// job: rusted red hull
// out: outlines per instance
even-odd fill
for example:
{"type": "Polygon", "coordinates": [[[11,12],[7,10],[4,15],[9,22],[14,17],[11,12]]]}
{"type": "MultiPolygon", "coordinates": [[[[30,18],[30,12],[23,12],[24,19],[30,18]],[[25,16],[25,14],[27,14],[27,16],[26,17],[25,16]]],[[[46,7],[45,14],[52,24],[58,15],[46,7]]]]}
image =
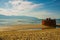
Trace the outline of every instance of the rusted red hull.
{"type": "Polygon", "coordinates": [[[49,18],[45,20],[42,20],[42,25],[51,26],[56,26],[56,20],[54,19],[49,19],[49,18]]]}

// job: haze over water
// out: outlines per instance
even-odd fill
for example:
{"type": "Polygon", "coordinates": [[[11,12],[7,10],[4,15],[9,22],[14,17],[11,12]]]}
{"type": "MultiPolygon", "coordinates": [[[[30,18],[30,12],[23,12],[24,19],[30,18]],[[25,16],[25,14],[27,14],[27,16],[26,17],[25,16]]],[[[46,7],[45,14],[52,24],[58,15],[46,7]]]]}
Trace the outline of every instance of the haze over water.
{"type": "MultiPolygon", "coordinates": [[[[12,25],[16,25],[25,24],[41,24],[42,23],[42,19],[37,20],[33,21],[35,20],[28,20],[24,19],[26,20],[22,19],[0,19],[0,26],[8,25],[8,26],[12,25]]],[[[56,24],[60,24],[60,19],[57,19],[56,22],[56,24]]]]}

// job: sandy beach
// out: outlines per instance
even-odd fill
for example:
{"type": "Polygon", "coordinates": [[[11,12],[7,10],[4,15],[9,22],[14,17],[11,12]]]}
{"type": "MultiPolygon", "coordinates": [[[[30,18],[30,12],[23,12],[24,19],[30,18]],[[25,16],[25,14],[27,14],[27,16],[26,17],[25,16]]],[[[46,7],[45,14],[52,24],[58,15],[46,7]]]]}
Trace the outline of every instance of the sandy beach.
{"type": "Polygon", "coordinates": [[[31,30],[25,31],[27,30],[23,31],[25,30],[20,31],[16,30],[17,31],[0,31],[0,40],[60,40],[60,28],[58,29],[50,29],[38,30],[31,30]]]}
{"type": "Polygon", "coordinates": [[[56,28],[58,29],[51,27],[46,26],[39,24],[30,24],[26,25],[18,25],[8,26],[0,27],[0,40],[60,40],[60,28],[56,28]],[[42,30],[28,30],[31,29],[40,29],[43,28],[42,30]],[[48,30],[48,28],[49,28],[49,29],[48,30]]]}

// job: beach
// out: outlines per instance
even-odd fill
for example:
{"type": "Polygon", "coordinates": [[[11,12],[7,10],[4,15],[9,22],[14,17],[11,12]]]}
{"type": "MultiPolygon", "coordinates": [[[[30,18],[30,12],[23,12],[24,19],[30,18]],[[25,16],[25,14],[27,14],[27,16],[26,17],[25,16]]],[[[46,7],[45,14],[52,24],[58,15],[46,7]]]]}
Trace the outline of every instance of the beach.
{"type": "Polygon", "coordinates": [[[60,0],[0,0],[0,40],[60,40],[60,0]]]}
{"type": "Polygon", "coordinates": [[[60,28],[57,28],[45,26],[41,24],[27,24],[29,25],[25,24],[23,25],[16,25],[8,26],[0,27],[0,40],[60,40],[60,28]]]}
{"type": "Polygon", "coordinates": [[[0,40],[60,40],[60,28],[58,29],[50,29],[38,30],[27,30],[29,31],[25,30],[21,30],[11,31],[0,31],[0,40]]]}

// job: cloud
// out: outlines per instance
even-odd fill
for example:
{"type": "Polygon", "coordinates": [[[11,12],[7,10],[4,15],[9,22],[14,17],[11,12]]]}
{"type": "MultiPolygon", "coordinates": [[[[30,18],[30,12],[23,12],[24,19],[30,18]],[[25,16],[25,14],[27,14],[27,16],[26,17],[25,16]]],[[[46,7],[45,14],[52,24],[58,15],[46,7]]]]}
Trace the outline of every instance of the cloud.
{"type": "Polygon", "coordinates": [[[45,10],[40,10],[42,11],[32,12],[28,12],[29,14],[26,13],[24,14],[23,15],[35,17],[43,19],[42,18],[50,17],[53,18],[56,17],[52,15],[52,13],[45,10]],[[50,16],[50,15],[51,15],[52,16],[50,16]]]}
{"type": "Polygon", "coordinates": [[[54,18],[58,18],[58,15],[54,15],[54,14],[45,10],[41,11],[33,12],[26,12],[25,10],[25,13],[23,12],[20,13],[20,12],[14,10],[13,12],[11,9],[11,13],[8,9],[8,11],[5,9],[1,9],[0,7],[0,12],[1,10],[0,14],[2,14],[8,16],[13,16],[11,15],[18,16],[29,16],[39,18],[43,19],[44,18],[49,17],[54,18]]]}
{"type": "Polygon", "coordinates": [[[40,8],[44,5],[42,3],[38,4],[33,3],[28,1],[22,0],[11,0],[5,3],[5,8],[0,8],[0,14],[6,15],[7,16],[11,16],[12,15],[17,16],[25,14],[29,14],[28,15],[31,13],[27,13],[30,11],[36,8],[40,8]]]}
{"type": "Polygon", "coordinates": [[[20,10],[20,11],[23,10],[30,10],[36,8],[37,8],[43,5],[44,4],[35,4],[31,2],[19,0],[12,0],[14,1],[10,1],[6,4],[10,4],[11,5],[13,9],[20,10]]]}

